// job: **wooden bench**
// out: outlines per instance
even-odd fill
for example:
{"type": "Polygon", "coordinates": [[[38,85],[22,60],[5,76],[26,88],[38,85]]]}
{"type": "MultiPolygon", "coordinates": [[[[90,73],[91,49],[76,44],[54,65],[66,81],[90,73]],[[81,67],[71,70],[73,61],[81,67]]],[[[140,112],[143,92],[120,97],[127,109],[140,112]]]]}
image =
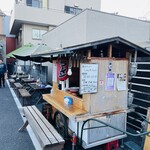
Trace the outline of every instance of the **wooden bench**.
{"type": "Polygon", "coordinates": [[[41,146],[43,150],[62,150],[63,147],[65,142],[64,140],[51,124],[48,121],[37,108],[33,105],[32,106],[28,106],[24,107],[23,108],[24,113],[27,120],[24,124],[19,130],[20,131],[22,131],[27,127],[28,123],[31,127],[41,146]]]}
{"type": "Polygon", "coordinates": [[[14,83],[14,85],[16,88],[17,89],[24,88],[22,87],[24,86],[19,83],[14,83]]]}
{"type": "Polygon", "coordinates": [[[14,87],[15,80],[13,79],[9,79],[10,87],[14,87]]]}
{"type": "Polygon", "coordinates": [[[18,89],[19,93],[23,100],[23,104],[22,104],[24,107],[24,101],[25,99],[29,99],[31,96],[31,94],[25,89],[18,89]]]}

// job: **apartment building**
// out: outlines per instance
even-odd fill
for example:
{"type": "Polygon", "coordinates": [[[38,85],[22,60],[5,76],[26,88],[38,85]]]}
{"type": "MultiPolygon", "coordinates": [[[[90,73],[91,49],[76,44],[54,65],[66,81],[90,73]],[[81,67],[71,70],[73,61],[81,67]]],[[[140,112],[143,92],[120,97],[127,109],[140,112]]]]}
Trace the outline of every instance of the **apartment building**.
{"type": "Polygon", "coordinates": [[[29,43],[36,44],[41,42],[42,36],[45,33],[50,30],[59,25],[70,18],[79,13],[86,8],[88,8],[96,10],[100,10],[101,8],[101,0],[16,0],[14,6],[14,8],[11,14],[10,29],[10,33],[16,35],[17,43],[17,47],[19,47],[25,44],[29,43]]]}

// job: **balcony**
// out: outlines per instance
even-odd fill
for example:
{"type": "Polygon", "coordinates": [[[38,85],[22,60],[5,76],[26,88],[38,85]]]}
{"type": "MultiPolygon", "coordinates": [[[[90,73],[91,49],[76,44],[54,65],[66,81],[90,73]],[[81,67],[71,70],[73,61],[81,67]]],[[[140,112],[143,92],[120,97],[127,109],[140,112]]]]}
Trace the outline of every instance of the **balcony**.
{"type": "Polygon", "coordinates": [[[12,11],[10,25],[10,33],[12,34],[16,34],[19,30],[21,28],[22,24],[31,24],[36,25],[47,26],[47,27],[51,25],[52,26],[57,26],[68,19],[72,17],[73,15],[65,13],[63,11],[51,9],[44,8],[40,8],[28,6],[24,4],[19,4],[21,3],[14,5],[14,10],[12,11]]]}

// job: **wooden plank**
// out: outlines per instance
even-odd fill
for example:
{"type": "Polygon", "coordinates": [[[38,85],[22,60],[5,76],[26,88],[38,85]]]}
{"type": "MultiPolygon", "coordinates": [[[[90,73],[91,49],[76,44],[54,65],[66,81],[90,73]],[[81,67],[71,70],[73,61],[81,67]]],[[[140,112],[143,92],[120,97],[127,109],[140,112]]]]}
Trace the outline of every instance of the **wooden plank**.
{"type": "Polygon", "coordinates": [[[98,76],[98,81],[102,81],[100,82],[98,82],[98,89],[97,93],[91,94],[90,95],[90,100],[88,101],[85,100],[84,104],[85,108],[87,105],[90,105],[89,110],[86,109],[89,113],[94,114],[109,112],[127,109],[127,100],[128,84],[128,62],[126,59],[122,60],[115,60],[107,59],[102,61],[100,60],[91,60],[91,63],[98,63],[99,67],[98,76]],[[126,76],[125,80],[126,84],[126,86],[125,90],[119,91],[117,88],[117,81],[114,85],[114,89],[110,90],[107,90],[106,81],[107,83],[107,78],[106,76],[109,72],[109,70],[103,68],[108,68],[110,63],[111,61],[112,67],[112,73],[114,73],[117,78],[118,73],[119,74],[122,74],[126,76]],[[85,103],[87,102],[88,104],[85,103]]]}
{"type": "Polygon", "coordinates": [[[108,48],[108,57],[112,58],[112,44],[110,44],[108,48]]]}
{"type": "Polygon", "coordinates": [[[18,88],[23,88],[23,86],[19,83],[14,83],[15,87],[18,88]]]}
{"type": "Polygon", "coordinates": [[[59,90],[55,85],[53,89],[55,91],[52,93],[56,93],[54,94],[58,96],[56,97],[59,97],[59,99],[57,98],[59,100],[60,99],[63,100],[64,98],[64,96],[68,96],[72,98],[73,100],[73,105],[78,108],[81,109],[83,109],[83,99],[80,98],[69,93],[65,91],[59,90]]]}
{"type": "MultiPolygon", "coordinates": [[[[47,138],[50,142],[51,144],[55,144],[59,142],[55,139],[55,135],[54,137],[53,134],[49,131],[47,127],[43,121],[42,119],[41,121],[41,119],[38,114],[40,114],[36,112],[39,110],[35,109],[34,109],[30,106],[27,108],[31,111],[30,112],[34,117],[36,121],[37,123],[38,121],[38,124],[41,128],[47,138]]],[[[30,125],[30,122],[29,123],[30,125]]],[[[44,141],[43,142],[44,144],[44,141]]]]}
{"type": "Polygon", "coordinates": [[[59,143],[64,143],[65,141],[64,140],[56,130],[48,121],[41,113],[35,106],[32,106],[32,107],[36,112],[41,119],[45,124],[49,130],[55,137],[59,143]]]}
{"type": "Polygon", "coordinates": [[[13,79],[9,79],[9,82],[14,83],[16,81],[13,79]]]}
{"type": "Polygon", "coordinates": [[[34,117],[31,113],[29,109],[26,107],[24,107],[24,113],[28,121],[36,136],[38,140],[42,147],[46,146],[44,145],[49,145],[50,143],[50,142],[47,138],[43,131],[40,127],[38,123],[36,121],[34,117]]]}
{"type": "Polygon", "coordinates": [[[22,97],[30,97],[32,95],[25,89],[18,89],[18,90],[22,97]]]}
{"type": "Polygon", "coordinates": [[[64,100],[64,98],[59,96],[52,93],[53,94],[43,94],[43,99],[53,106],[54,107],[65,115],[69,118],[74,117],[77,115],[79,115],[87,113],[85,110],[81,109],[78,109],[80,108],[73,106],[75,105],[69,106],[65,105],[64,100]]]}
{"type": "MultiPolygon", "coordinates": [[[[149,150],[150,148],[150,136],[145,135],[147,136],[145,138],[144,149],[142,150],[149,150]]],[[[148,121],[150,121],[150,107],[148,108],[147,117],[148,121]]],[[[150,124],[148,124],[147,129],[147,131],[150,131],[150,124]]]]}

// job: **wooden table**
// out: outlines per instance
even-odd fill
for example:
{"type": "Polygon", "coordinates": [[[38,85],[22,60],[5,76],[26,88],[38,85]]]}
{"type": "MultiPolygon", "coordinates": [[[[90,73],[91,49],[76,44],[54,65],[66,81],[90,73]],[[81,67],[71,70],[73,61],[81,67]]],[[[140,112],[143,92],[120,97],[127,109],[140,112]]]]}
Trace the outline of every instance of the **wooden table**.
{"type": "Polygon", "coordinates": [[[42,94],[49,93],[50,93],[50,91],[52,87],[53,86],[45,87],[47,86],[43,86],[43,87],[39,85],[36,83],[28,83],[28,84],[30,88],[29,92],[30,91],[34,92],[32,94],[32,96],[37,92],[40,94],[39,99],[38,99],[36,104],[38,104],[42,98],[43,97],[42,94]]]}
{"type": "Polygon", "coordinates": [[[25,83],[31,83],[36,82],[35,78],[22,78],[21,80],[25,83]]]}
{"type": "Polygon", "coordinates": [[[23,86],[19,83],[14,83],[14,85],[16,89],[23,88],[23,86]]]}
{"type": "Polygon", "coordinates": [[[73,105],[72,105],[68,107],[64,102],[64,97],[60,97],[56,94],[43,94],[43,99],[53,106],[54,107],[61,112],[66,116],[69,118],[70,118],[80,115],[88,113],[84,110],[77,107],[73,105]]]}
{"type": "Polygon", "coordinates": [[[22,75],[19,75],[16,77],[21,78],[28,78],[28,75],[24,75],[26,74],[22,75]]]}
{"type": "Polygon", "coordinates": [[[26,88],[27,88],[28,83],[32,83],[36,82],[35,78],[21,78],[21,80],[23,83],[23,87],[26,88]]]}

